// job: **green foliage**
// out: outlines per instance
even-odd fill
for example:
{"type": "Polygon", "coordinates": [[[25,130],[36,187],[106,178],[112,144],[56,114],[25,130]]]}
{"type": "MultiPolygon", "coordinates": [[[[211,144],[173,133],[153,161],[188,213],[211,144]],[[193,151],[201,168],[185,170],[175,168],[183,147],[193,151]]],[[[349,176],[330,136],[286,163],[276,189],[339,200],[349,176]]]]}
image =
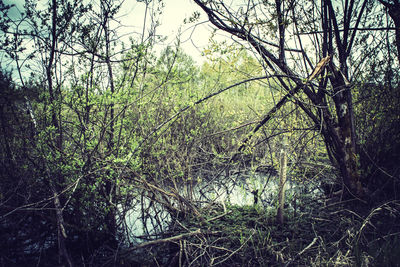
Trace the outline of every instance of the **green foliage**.
{"type": "MultiPolygon", "coordinates": [[[[79,265],[102,265],[110,259],[114,260],[118,250],[133,243],[127,233],[126,216],[134,209],[140,210],[142,222],[167,212],[173,219],[165,230],[159,221],[154,233],[146,232],[144,239],[200,228],[205,231],[203,238],[208,242],[207,253],[199,254],[196,237],[187,240],[200,266],[215,263],[248,266],[268,266],[294,259],[300,264],[333,264],[344,258],[346,262],[363,262],[365,253],[374,254],[365,249],[365,243],[355,241],[357,218],[349,217],[331,219],[327,213],[316,214],[320,202],[309,203],[310,196],[303,193],[289,195],[289,202],[299,201],[305,211],[296,216],[290,214],[284,228],[273,223],[274,207],[264,210],[259,206],[230,206],[223,212],[222,207],[203,209],[190,194],[182,193],[182,188],[192,188],[225,168],[225,176],[250,168],[254,172],[263,166],[277,169],[283,133],[290,144],[288,149],[291,181],[307,184],[322,179],[331,179],[334,173],[328,165],[327,153],[313,121],[303,113],[297,104],[314,105],[303,95],[291,97],[285,107],[274,113],[270,122],[254,135],[242,153],[232,161],[232,157],[254,127],[285,93],[274,78],[256,80],[235,86],[201,103],[201,99],[244,80],[265,75],[264,66],[243,48],[211,40],[209,47],[203,51],[207,61],[200,67],[178,47],[167,47],[158,57],[154,51],[154,37],[131,39],[129,45],[121,44],[122,50],[117,52],[118,44],[108,42],[115,32],[107,28],[121,6],[116,2],[103,2],[101,12],[91,5],[85,5],[77,1],[56,1],[58,14],[53,22],[51,4],[39,11],[34,1],[26,1],[26,14],[21,14],[21,21],[14,23],[6,16],[0,18],[2,52],[7,61],[16,65],[20,81],[1,71],[0,78],[0,228],[4,242],[0,245],[0,264],[40,264],[45,261],[52,265],[59,264],[58,243],[65,238],[66,248],[79,265]],[[335,254],[333,245],[328,247],[321,241],[317,257],[310,251],[301,259],[295,258],[312,240],[309,233],[319,233],[325,240],[340,243],[340,251],[335,254]],[[325,231],[338,225],[352,234],[343,239],[344,232],[330,234],[325,231]],[[355,247],[349,260],[341,240],[349,241],[355,247]],[[62,214],[66,237],[59,236],[60,221],[56,210],[62,214]],[[25,48],[26,43],[36,44],[34,52],[25,48]],[[198,209],[199,213],[187,214],[187,207],[192,211],[198,209]],[[55,198],[60,201],[61,208],[55,207],[55,198]]],[[[361,145],[366,153],[359,159],[372,190],[392,187],[391,196],[397,195],[398,183],[393,180],[398,175],[399,141],[399,91],[394,82],[383,85],[360,84],[353,89],[360,104],[355,106],[361,145]]],[[[383,247],[375,261],[386,265],[396,262],[397,258],[389,256],[398,250],[399,239],[394,236],[388,243],[376,242],[376,248],[383,247]]],[[[279,26],[274,20],[266,21],[256,19],[251,23],[266,25],[264,34],[277,38],[270,32],[279,26]]],[[[163,261],[176,247],[164,245],[151,252],[163,261]]],[[[157,258],[143,250],[129,255],[133,260],[146,254],[149,263],[157,258]]],[[[1,3],[0,10],[3,15],[10,8],[1,3]]],[[[187,22],[195,22],[200,15],[196,12],[187,22]]],[[[394,77],[394,71],[384,77],[394,77]]],[[[383,233],[368,231],[371,235],[383,233]]]]}

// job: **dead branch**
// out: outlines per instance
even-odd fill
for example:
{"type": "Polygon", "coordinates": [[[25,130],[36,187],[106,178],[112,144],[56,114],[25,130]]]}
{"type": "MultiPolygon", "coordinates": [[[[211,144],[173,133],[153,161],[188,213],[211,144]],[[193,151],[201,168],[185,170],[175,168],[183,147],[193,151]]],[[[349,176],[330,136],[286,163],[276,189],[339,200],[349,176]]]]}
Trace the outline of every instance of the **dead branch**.
{"type": "Polygon", "coordinates": [[[124,251],[124,253],[127,253],[133,251],[137,249],[143,248],[149,246],[171,242],[177,241],[187,237],[197,235],[202,234],[201,230],[199,229],[196,230],[188,233],[185,233],[175,236],[162,239],[154,240],[142,243],[135,246],[124,251]]]}

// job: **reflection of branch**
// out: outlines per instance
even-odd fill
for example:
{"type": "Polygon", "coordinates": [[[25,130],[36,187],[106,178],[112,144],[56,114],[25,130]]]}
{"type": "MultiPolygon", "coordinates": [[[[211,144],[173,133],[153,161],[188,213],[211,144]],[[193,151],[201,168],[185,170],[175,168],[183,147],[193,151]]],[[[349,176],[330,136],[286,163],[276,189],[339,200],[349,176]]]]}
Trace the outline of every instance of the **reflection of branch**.
{"type": "MultiPolygon", "coordinates": [[[[148,182],[139,175],[137,173],[133,172],[134,173],[136,177],[132,178],[136,181],[140,183],[143,183],[150,191],[154,190],[160,193],[164,197],[170,198],[174,198],[175,199],[181,203],[185,204],[187,208],[197,216],[198,216],[201,221],[205,221],[203,217],[198,211],[194,205],[179,194],[176,190],[168,191],[165,190],[159,187],[148,182]]],[[[164,203],[172,209],[174,209],[177,211],[186,212],[183,210],[179,210],[171,205],[164,203]]]]}

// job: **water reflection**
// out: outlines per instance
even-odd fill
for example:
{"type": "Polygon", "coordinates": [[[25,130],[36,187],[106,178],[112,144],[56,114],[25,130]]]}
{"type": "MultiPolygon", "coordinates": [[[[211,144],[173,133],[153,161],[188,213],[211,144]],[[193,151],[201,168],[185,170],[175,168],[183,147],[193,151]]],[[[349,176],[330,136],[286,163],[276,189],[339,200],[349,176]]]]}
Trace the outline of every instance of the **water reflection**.
{"type": "MultiPolygon", "coordinates": [[[[179,194],[182,196],[190,195],[193,202],[199,206],[203,203],[217,202],[226,205],[254,205],[256,200],[258,206],[267,210],[275,209],[277,202],[277,197],[279,182],[278,177],[272,173],[261,173],[248,172],[235,175],[200,182],[196,184],[189,195],[187,187],[181,186],[179,194]]],[[[129,210],[120,218],[121,224],[121,230],[126,239],[127,243],[131,245],[146,241],[146,238],[156,238],[158,235],[166,232],[171,221],[170,213],[166,210],[164,206],[155,201],[151,200],[151,196],[143,197],[146,194],[138,194],[138,199],[136,199],[129,210]]],[[[312,186],[305,184],[295,184],[290,181],[290,175],[288,175],[286,195],[287,212],[293,211],[296,207],[296,200],[305,195],[311,195],[316,196],[321,193],[318,187],[312,186]]]]}

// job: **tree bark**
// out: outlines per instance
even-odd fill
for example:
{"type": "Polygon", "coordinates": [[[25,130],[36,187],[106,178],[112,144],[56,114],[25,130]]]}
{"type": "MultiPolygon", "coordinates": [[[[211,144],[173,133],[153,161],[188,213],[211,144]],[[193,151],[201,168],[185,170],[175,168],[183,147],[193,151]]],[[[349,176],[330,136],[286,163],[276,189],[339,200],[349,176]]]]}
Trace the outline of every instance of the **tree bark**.
{"type": "Polygon", "coordinates": [[[55,207],[57,226],[58,247],[59,251],[59,262],[60,264],[65,263],[70,267],[74,266],[73,265],[66,246],[66,242],[65,241],[67,237],[62,209],[59,196],[57,191],[52,180],[51,181],[51,177],[49,177],[49,182],[50,186],[53,196],[53,202],[55,207]]]}
{"type": "Polygon", "coordinates": [[[277,221],[281,224],[285,223],[284,222],[284,214],[285,194],[286,186],[287,158],[287,151],[286,153],[287,147],[286,140],[284,139],[282,143],[282,147],[280,153],[280,174],[279,172],[280,179],[279,190],[278,194],[279,206],[277,212],[277,221]]]}

